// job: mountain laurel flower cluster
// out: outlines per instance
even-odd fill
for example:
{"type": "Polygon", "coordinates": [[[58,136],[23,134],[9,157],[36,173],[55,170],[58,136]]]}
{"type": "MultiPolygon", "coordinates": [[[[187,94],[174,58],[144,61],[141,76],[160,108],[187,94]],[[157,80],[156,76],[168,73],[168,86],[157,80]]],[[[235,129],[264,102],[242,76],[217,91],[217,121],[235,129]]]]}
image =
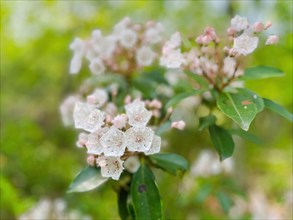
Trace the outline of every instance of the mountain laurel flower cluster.
{"type": "MultiPolygon", "coordinates": [[[[272,26],[271,22],[261,22],[249,23],[248,18],[235,15],[226,31],[226,38],[221,38],[213,27],[206,27],[201,34],[187,37],[177,31],[164,41],[163,35],[164,29],[161,23],[152,21],[141,24],[137,24],[126,18],[117,23],[110,34],[104,36],[99,29],[93,30],[90,37],[86,39],[75,38],[70,45],[73,55],[70,65],[70,74],[77,74],[81,69],[85,58],[88,62],[89,71],[94,75],[87,76],[83,74],[73,80],[83,80],[78,93],[67,98],[60,107],[61,116],[65,125],[72,125],[80,131],[76,146],[87,151],[87,165],[74,179],[69,188],[69,192],[83,192],[91,190],[109,181],[117,193],[120,219],[163,219],[162,204],[153,169],[158,168],[173,175],[186,172],[189,168],[187,160],[178,154],[174,153],[161,152],[161,144],[168,152],[168,139],[162,141],[161,137],[169,138],[175,146],[171,147],[191,158],[190,153],[197,152],[193,147],[203,147],[191,136],[197,131],[207,130],[213,146],[220,160],[209,150],[204,150],[191,168],[189,174],[194,179],[233,172],[233,160],[226,160],[233,155],[235,147],[238,143],[233,136],[236,135],[258,144],[258,139],[248,132],[252,121],[266,108],[292,121],[292,114],[271,100],[262,97],[243,87],[244,80],[257,80],[284,75],[281,69],[267,66],[261,66],[245,68],[242,60],[257,49],[263,39],[259,35],[272,26]],[[180,145],[178,137],[170,137],[176,132],[181,132],[186,143],[180,145]],[[171,129],[174,133],[170,135],[162,136],[171,129]],[[183,149],[189,142],[191,150],[183,149]],[[176,107],[184,99],[186,100],[176,107]],[[182,131],[186,128],[188,132],[182,131]]],[[[277,35],[270,35],[263,45],[272,45],[277,43],[279,39],[277,35]]],[[[232,201],[228,194],[218,200],[220,205],[225,201],[232,201]]],[[[190,185],[198,187],[193,181],[190,185]]]]}
{"type": "Polygon", "coordinates": [[[122,113],[117,115],[112,119],[113,115],[109,115],[104,111],[99,109],[102,100],[105,105],[105,100],[102,95],[98,96],[100,100],[95,100],[93,96],[101,92],[100,90],[96,90],[91,97],[89,103],[89,97],[87,102],[78,102],[75,104],[73,117],[74,117],[75,128],[82,129],[88,133],[81,133],[77,142],[77,146],[86,148],[87,152],[90,156],[88,159],[89,164],[96,165],[101,167],[101,173],[103,177],[110,177],[116,180],[118,180],[124,168],[123,164],[126,159],[139,153],[144,153],[145,155],[149,155],[157,153],[160,151],[161,143],[161,139],[159,136],[155,135],[153,129],[147,126],[147,124],[153,115],[146,107],[145,102],[137,99],[125,106],[126,114],[122,113]]]}
{"type": "MultiPolygon", "coordinates": [[[[218,37],[214,28],[212,27],[206,27],[203,33],[195,38],[193,42],[188,42],[189,45],[196,45],[191,47],[182,43],[182,38],[179,32],[174,33],[171,37],[169,41],[166,41],[162,49],[162,54],[160,61],[161,66],[168,68],[180,68],[202,76],[218,91],[222,90],[237,78],[243,75],[243,70],[240,65],[241,57],[249,55],[257,48],[259,41],[258,34],[267,29],[272,25],[270,21],[265,24],[258,22],[251,24],[249,23],[247,18],[236,15],[231,21],[231,25],[227,30],[228,40],[223,40],[218,37]],[[220,43],[224,43],[227,42],[229,43],[220,48],[220,43]],[[184,48],[189,48],[188,50],[184,48]]],[[[270,35],[266,42],[266,45],[274,44],[278,42],[278,37],[275,35],[270,35]]]]}
{"type": "Polygon", "coordinates": [[[89,68],[92,74],[96,75],[100,75],[106,72],[112,72],[127,75],[142,67],[150,66],[158,56],[158,52],[159,46],[163,39],[164,26],[160,23],[150,21],[144,24],[136,24],[132,22],[130,18],[126,17],[115,25],[111,34],[103,36],[101,31],[99,29],[92,31],[90,38],[83,40],[79,38],[75,38],[69,46],[73,53],[73,57],[70,64],[70,74],[77,74],[80,70],[82,66],[82,61],[84,57],[89,61],[89,68]]]}

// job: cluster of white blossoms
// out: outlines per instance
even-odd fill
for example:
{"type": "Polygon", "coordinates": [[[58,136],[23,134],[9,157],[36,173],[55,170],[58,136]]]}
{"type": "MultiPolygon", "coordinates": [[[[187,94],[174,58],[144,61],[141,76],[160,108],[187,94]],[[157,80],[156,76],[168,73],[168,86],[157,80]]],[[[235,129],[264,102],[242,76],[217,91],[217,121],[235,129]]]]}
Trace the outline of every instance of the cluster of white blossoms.
{"type": "Polygon", "coordinates": [[[77,74],[80,70],[82,66],[82,61],[84,57],[89,61],[89,68],[93,75],[100,75],[106,71],[119,73],[128,75],[138,68],[151,65],[156,57],[158,56],[156,50],[163,39],[162,35],[164,30],[163,24],[151,21],[144,24],[136,24],[132,22],[130,18],[126,17],[115,25],[111,34],[104,36],[100,30],[93,30],[90,39],[83,40],[79,38],[75,38],[69,47],[73,52],[73,57],[70,64],[70,74],[77,74]]]}
{"type": "Polygon", "coordinates": [[[139,166],[139,162],[136,157],[140,153],[147,155],[154,154],[160,152],[161,142],[161,138],[154,134],[153,128],[146,126],[153,115],[154,110],[161,108],[161,104],[156,100],[145,102],[137,99],[125,105],[125,113],[118,114],[112,111],[111,113],[104,108],[107,98],[103,97],[102,90],[96,90],[93,94],[89,95],[86,102],[76,101],[73,113],[75,128],[87,131],[80,133],[77,143],[78,147],[86,147],[88,155],[88,164],[101,167],[101,173],[103,177],[109,177],[118,180],[124,168],[128,168],[124,164],[124,160],[130,160],[125,164],[129,164],[128,172],[135,172],[139,166]]]}
{"type": "MultiPolygon", "coordinates": [[[[187,45],[182,45],[181,33],[177,32],[171,36],[170,40],[165,43],[162,49],[162,55],[160,61],[161,65],[168,68],[180,68],[204,76],[209,82],[220,90],[226,86],[234,79],[242,75],[243,71],[240,66],[239,60],[241,56],[246,56],[251,53],[257,48],[259,40],[257,34],[269,28],[272,24],[270,21],[265,24],[258,22],[251,24],[248,22],[247,18],[236,15],[231,21],[231,24],[227,31],[230,47],[224,45],[221,49],[220,46],[221,39],[217,35],[213,27],[206,27],[203,33],[194,39],[194,42],[190,42],[190,46],[196,43],[196,46],[191,47],[187,45]],[[221,85],[217,85],[220,81],[221,85]],[[186,48],[190,48],[187,51],[186,48]]],[[[266,45],[274,44],[278,42],[278,37],[275,35],[270,35],[266,41],[266,45]]]]}

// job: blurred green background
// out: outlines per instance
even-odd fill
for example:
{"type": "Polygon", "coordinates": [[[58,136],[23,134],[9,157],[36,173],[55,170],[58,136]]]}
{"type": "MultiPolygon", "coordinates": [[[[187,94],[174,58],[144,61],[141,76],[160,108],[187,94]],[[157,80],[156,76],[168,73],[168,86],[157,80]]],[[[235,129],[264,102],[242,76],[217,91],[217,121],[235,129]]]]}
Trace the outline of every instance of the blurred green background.
{"type": "MultiPolygon", "coordinates": [[[[111,185],[105,185],[101,189],[81,194],[66,194],[67,187],[78,171],[86,165],[84,152],[74,146],[78,133],[73,129],[63,127],[59,113],[59,105],[67,95],[76,91],[80,76],[69,76],[68,71],[71,54],[68,47],[75,36],[86,38],[94,28],[100,28],[104,31],[110,31],[112,26],[124,17],[129,15],[136,23],[151,20],[162,21],[168,35],[178,30],[187,35],[199,35],[206,25],[214,26],[220,35],[225,33],[231,18],[236,14],[249,17],[250,22],[272,20],[273,26],[267,33],[280,35],[280,43],[271,47],[260,46],[254,54],[247,59],[247,67],[259,64],[274,66],[281,69],[286,73],[285,77],[249,82],[246,86],[262,96],[272,99],[292,112],[292,2],[259,0],[251,1],[121,1],[1,1],[1,178],[1,219],[15,219],[31,208],[44,198],[52,199],[61,198],[67,203],[67,210],[73,210],[92,219],[109,219],[118,218],[116,195],[111,189],[111,185]]],[[[184,177],[173,177],[160,171],[156,172],[160,192],[164,202],[164,211],[166,219],[250,219],[254,216],[248,211],[237,217],[233,217],[229,211],[233,204],[234,195],[239,195],[247,202],[251,193],[259,193],[266,203],[288,218],[292,218],[292,128],[291,123],[269,111],[265,111],[258,116],[252,125],[251,132],[260,137],[264,143],[260,146],[239,139],[234,157],[234,175],[221,174],[210,177],[191,177],[188,172],[184,177]],[[220,205],[215,199],[219,195],[228,195],[219,197],[220,205]]],[[[185,132],[172,131],[164,137],[171,143],[164,151],[175,152],[186,157],[191,164],[196,160],[201,149],[211,148],[211,143],[206,132],[196,132],[195,127],[189,126],[185,132]]],[[[265,36],[260,40],[265,41],[265,36]]]]}

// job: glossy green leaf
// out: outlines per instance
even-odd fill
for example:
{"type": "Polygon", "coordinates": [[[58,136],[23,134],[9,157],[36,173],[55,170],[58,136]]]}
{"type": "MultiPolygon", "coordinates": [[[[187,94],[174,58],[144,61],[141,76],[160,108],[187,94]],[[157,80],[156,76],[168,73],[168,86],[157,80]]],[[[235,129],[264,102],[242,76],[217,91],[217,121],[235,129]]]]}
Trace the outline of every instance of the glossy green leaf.
{"type": "Polygon", "coordinates": [[[118,193],[118,207],[119,215],[121,219],[122,220],[126,220],[131,219],[131,217],[128,209],[127,202],[129,193],[130,192],[124,189],[125,188],[120,188],[119,192],[118,193]]]}
{"type": "Polygon", "coordinates": [[[170,99],[166,105],[166,108],[173,107],[184,99],[189,97],[192,96],[198,95],[202,93],[205,90],[192,90],[192,91],[181,93],[177,95],[171,99],[170,99]]]}
{"type": "Polygon", "coordinates": [[[248,130],[251,123],[255,117],[257,113],[263,110],[263,106],[264,106],[262,98],[261,98],[254,93],[246,89],[240,89],[239,88],[238,93],[223,93],[218,97],[217,101],[217,105],[220,110],[226,115],[233,120],[238,124],[239,124],[242,129],[247,131],[248,130]]]}
{"type": "Polygon", "coordinates": [[[217,195],[217,199],[222,208],[225,213],[228,213],[233,203],[232,199],[224,192],[220,192],[222,191],[218,192],[217,191],[216,197],[217,195]]]}
{"type": "Polygon", "coordinates": [[[242,138],[252,142],[253,143],[260,145],[263,143],[259,138],[252,134],[246,131],[239,129],[233,129],[229,130],[229,133],[233,135],[238,135],[236,136],[242,137],[242,138]]]}
{"type": "Polygon", "coordinates": [[[209,86],[209,84],[206,79],[205,79],[201,76],[197,74],[191,73],[193,72],[186,71],[185,74],[186,74],[200,85],[202,89],[207,89],[209,86]]]}
{"type": "Polygon", "coordinates": [[[161,200],[155,181],[154,176],[151,170],[146,166],[142,164],[139,169],[134,175],[131,184],[131,196],[135,213],[136,219],[162,219],[162,213],[161,200]]]}
{"type": "Polygon", "coordinates": [[[215,125],[213,125],[209,127],[209,130],[210,136],[214,146],[218,153],[221,161],[229,157],[233,154],[234,150],[234,142],[230,133],[223,128],[220,127],[215,125]]]}
{"type": "Polygon", "coordinates": [[[108,179],[101,176],[100,168],[89,166],[88,166],[77,174],[77,175],[69,187],[68,192],[83,192],[91,190],[98,187],[99,186],[106,182],[108,179]]]}
{"type": "Polygon", "coordinates": [[[271,100],[264,98],[263,98],[265,105],[266,108],[276,113],[292,122],[293,122],[293,114],[288,111],[288,110],[276,103],[271,100]]]}
{"type": "Polygon", "coordinates": [[[174,175],[175,175],[179,172],[183,172],[187,170],[188,168],[188,162],[182,157],[176,154],[155,154],[150,156],[149,157],[149,158],[154,165],[174,175]]]}
{"type": "Polygon", "coordinates": [[[256,66],[258,67],[247,68],[244,72],[243,76],[239,79],[244,80],[254,80],[267,78],[274,77],[279,77],[284,75],[283,71],[279,69],[273,67],[263,66],[256,66]]]}
{"type": "Polygon", "coordinates": [[[216,117],[213,115],[209,115],[204,117],[199,118],[199,125],[198,130],[201,131],[206,128],[214,124],[215,124],[216,120],[216,117]]]}

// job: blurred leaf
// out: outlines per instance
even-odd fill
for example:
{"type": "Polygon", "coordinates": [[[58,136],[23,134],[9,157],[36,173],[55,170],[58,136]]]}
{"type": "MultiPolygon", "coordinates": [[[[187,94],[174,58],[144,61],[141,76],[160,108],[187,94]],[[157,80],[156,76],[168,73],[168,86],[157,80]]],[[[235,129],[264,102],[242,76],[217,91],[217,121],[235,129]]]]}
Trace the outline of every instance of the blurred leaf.
{"type": "Polygon", "coordinates": [[[196,195],[195,200],[195,201],[199,203],[203,203],[205,200],[210,194],[212,190],[212,185],[210,183],[206,183],[202,185],[199,189],[196,195]]]}
{"type": "Polygon", "coordinates": [[[107,181],[108,179],[101,176],[100,168],[89,166],[87,167],[78,173],[78,174],[73,181],[69,187],[68,192],[83,192],[91,190],[101,185],[107,181]]]}
{"type": "Polygon", "coordinates": [[[209,84],[206,79],[205,79],[201,76],[197,74],[187,71],[184,73],[187,74],[189,76],[201,86],[201,89],[207,89],[209,86],[209,84]]]}
{"type": "Polygon", "coordinates": [[[137,77],[132,79],[132,83],[134,87],[135,88],[141,92],[143,92],[142,93],[144,97],[142,98],[154,98],[156,95],[155,88],[155,84],[151,79],[145,78],[144,78],[137,77]]]}
{"type": "Polygon", "coordinates": [[[150,160],[154,163],[153,164],[162,169],[174,175],[175,175],[180,171],[184,172],[185,171],[188,169],[188,162],[182,157],[176,154],[155,154],[150,156],[149,155],[150,160]]]}
{"type": "Polygon", "coordinates": [[[206,128],[214,124],[215,124],[216,120],[216,117],[213,115],[207,115],[209,116],[201,117],[199,120],[199,125],[198,130],[201,131],[206,128]]]}
{"type": "Polygon", "coordinates": [[[131,195],[135,213],[136,219],[162,219],[161,201],[160,197],[155,181],[154,176],[150,169],[146,167],[146,166],[142,164],[139,169],[134,175],[131,184],[131,195]]]}
{"type": "Polygon", "coordinates": [[[229,157],[233,154],[234,150],[234,143],[232,137],[229,132],[225,130],[225,129],[215,125],[213,125],[209,127],[209,130],[210,136],[214,145],[214,146],[218,153],[221,161],[229,157]]]}
{"type": "Polygon", "coordinates": [[[156,129],[155,133],[160,136],[160,135],[170,129],[171,125],[172,122],[169,120],[167,121],[160,126],[156,129]]]}
{"type": "Polygon", "coordinates": [[[244,75],[239,79],[242,80],[254,80],[267,78],[274,77],[279,77],[284,75],[283,71],[279,69],[273,67],[263,66],[256,66],[258,67],[254,67],[245,69],[244,75]]]}
{"type": "Polygon", "coordinates": [[[194,90],[192,91],[181,93],[177,95],[171,99],[170,99],[166,105],[166,109],[170,107],[174,107],[177,104],[184,99],[189,97],[192,96],[198,95],[202,93],[203,92],[205,91],[203,90],[194,90]]]}
{"type": "Polygon", "coordinates": [[[228,213],[233,203],[230,197],[225,193],[221,191],[216,193],[218,194],[216,195],[219,203],[220,203],[220,204],[222,208],[225,213],[228,213]]]}
{"type": "Polygon", "coordinates": [[[160,68],[147,72],[145,72],[139,75],[142,78],[150,79],[151,80],[158,83],[163,84],[168,84],[168,81],[164,78],[163,73],[166,71],[163,69],[159,69],[160,68]]]}
{"type": "Polygon", "coordinates": [[[120,218],[123,220],[131,219],[131,218],[127,205],[127,201],[129,193],[130,192],[126,190],[122,187],[121,187],[118,193],[118,209],[120,218]]]}
{"type": "Polygon", "coordinates": [[[223,93],[218,97],[217,101],[217,105],[220,110],[238,124],[239,124],[241,128],[247,131],[252,121],[255,117],[258,112],[262,111],[263,107],[263,100],[258,96],[252,92],[246,89],[240,89],[239,88],[238,93],[223,93]]]}
{"type": "Polygon", "coordinates": [[[230,134],[235,135],[242,137],[242,138],[252,142],[256,144],[261,145],[263,142],[260,140],[261,139],[252,134],[246,131],[239,129],[231,129],[229,130],[228,130],[230,134]]]}
{"type": "Polygon", "coordinates": [[[274,112],[287,119],[291,122],[293,122],[293,115],[287,110],[283,107],[279,105],[271,100],[264,98],[263,97],[264,103],[266,108],[269,109],[274,112]]]}

